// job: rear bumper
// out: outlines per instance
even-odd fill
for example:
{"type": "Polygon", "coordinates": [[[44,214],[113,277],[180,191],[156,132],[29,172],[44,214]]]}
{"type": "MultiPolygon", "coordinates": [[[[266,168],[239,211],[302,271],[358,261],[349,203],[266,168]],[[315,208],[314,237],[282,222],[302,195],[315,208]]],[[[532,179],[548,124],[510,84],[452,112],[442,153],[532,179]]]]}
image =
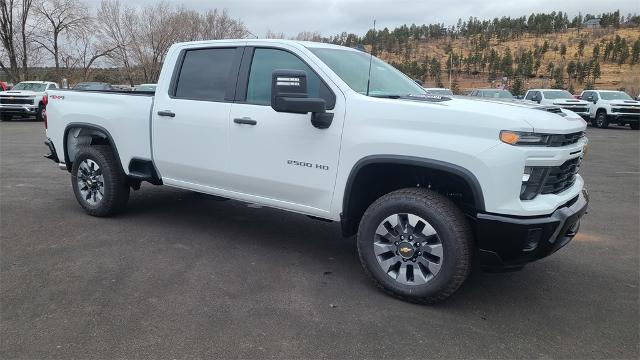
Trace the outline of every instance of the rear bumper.
{"type": "Polygon", "coordinates": [[[489,214],[477,214],[475,229],[479,260],[484,267],[501,269],[518,268],[527,263],[549,256],[570,242],[577,233],[581,218],[586,212],[589,202],[587,193],[584,189],[581,194],[548,216],[523,218],[489,214]]]}
{"type": "Polygon", "coordinates": [[[60,163],[59,158],[54,145],[52,141],[48,138],[44,143],[48,148],[50,152],[48,155],[44,155],[44,157],[49,159],[59,164],[60,163]]]}

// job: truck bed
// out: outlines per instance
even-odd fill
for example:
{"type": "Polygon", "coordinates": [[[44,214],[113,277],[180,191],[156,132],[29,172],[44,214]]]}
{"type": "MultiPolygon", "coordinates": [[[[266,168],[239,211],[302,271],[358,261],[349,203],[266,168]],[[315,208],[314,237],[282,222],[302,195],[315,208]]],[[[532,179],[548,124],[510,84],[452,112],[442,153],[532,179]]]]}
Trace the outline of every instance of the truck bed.
{"type": "Polygon", "coordinates": [[[58,151],[59,161],[64,162],[68,155],[73,161],[73,154],[66,154],[64,137],[73,142],[79,131],[70,131],[76,125],[91,126],[108,132],[113,142],[117,147],[117,152],[126,173],[128,173],[127,165],[133,158],[151,160],[150,116],[154,98],[152,93],[137,93],[117,91],[85,91],[63,90],[52,90],[47,91],[49,102],[47,106],[47,116],[48,120],[47,135],[52,141],[58,151]]]}

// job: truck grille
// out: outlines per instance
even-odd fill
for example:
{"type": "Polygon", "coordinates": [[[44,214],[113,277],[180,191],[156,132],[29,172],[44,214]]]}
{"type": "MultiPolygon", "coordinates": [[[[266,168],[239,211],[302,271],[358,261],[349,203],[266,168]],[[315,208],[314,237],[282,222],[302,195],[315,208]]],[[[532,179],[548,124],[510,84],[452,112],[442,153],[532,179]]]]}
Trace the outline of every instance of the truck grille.
{"type": "Polygon", "coordinates": [[[0,104],[33,104],[33,99],[29,98],[14,98],[0,97],[0,104]]]}
{"type": "Polygon", "coordinates": [[[640,113],[640,107],[619,107],[615,108],[612,108],[612,112],[619,113],[640,113]]]}
{"type": "Polygon", "coordinates": [[[571,187],[575,182],[582,158],[578,157],[567,161],[560,166],[555,167],[551,167],[543,185],[541,193],[544,194],[558,194],[571,187]]]}
{"type": "Polygon", "coordinates": [[[576,143],[583,137],[584,137],[585,133],[581,131],[582,132],[578,132],[567,134],[557,134],[552,136],[549,143],[549,147],[558,147],[570,145],[576,143]]]}

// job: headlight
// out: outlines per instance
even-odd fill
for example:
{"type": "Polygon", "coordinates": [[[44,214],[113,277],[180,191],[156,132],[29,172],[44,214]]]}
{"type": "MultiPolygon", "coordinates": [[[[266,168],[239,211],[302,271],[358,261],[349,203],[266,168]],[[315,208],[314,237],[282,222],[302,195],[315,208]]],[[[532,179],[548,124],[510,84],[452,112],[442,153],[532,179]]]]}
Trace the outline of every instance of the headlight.
{"type": "Polygon", "coordinates": [[[540,134],[528,132],[518,132],[504,130],[500,132],[500,140],[508,144],[513,145],[548,145],[551,138],[551,134],[540,134]]]}
{"type": "Polygon", "coordinates": [[[546,177],[548,171],[548,167],[532,167],[526,166],[523,172],[520,199],[525,200],[530,200],[536,197],[540,192],[542,186],[546,177]]]}

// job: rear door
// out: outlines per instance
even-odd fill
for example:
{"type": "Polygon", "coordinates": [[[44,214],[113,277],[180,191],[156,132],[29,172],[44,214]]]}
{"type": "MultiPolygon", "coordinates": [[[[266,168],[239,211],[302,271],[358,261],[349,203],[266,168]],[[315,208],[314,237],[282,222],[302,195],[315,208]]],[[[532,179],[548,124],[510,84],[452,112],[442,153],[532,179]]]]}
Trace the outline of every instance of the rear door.
{"type": "Polygon", "coordinates": [[[247,48],[238,84],[238,99],[231,109],[230,124],[230,172],[234,178],[233,190],[251,196],[258,202],[311,214],[321,215],[329,210],[335,182],[345,110],[344,96],[334,84],[324,81],[319,75],[319,69],[304,55],[284,46],[280,48],[266,47],[247,48]],[[311,122],[311,114],[298,114],[277,112],[270,106],[272,72],[277,69],[302,70],[307,74],[309,96],[325,98],[328,111],[334,114],[333,122],[328,129],[316,129],[311,122]]]}
{"type": "Polygon", "coordinates": [[[152,119],[154,161],[164,182],[185,188],[216,192],[214,188],[224,188],[230,186],[226,175],[228,164],[228,145],[229,115],[234,97],[239,66],[242,57],[243,47],[235,46],[222,46],[218,47],[192,48],[181,51],[168,91],[157,91],[155,98],[152,119]]]}

